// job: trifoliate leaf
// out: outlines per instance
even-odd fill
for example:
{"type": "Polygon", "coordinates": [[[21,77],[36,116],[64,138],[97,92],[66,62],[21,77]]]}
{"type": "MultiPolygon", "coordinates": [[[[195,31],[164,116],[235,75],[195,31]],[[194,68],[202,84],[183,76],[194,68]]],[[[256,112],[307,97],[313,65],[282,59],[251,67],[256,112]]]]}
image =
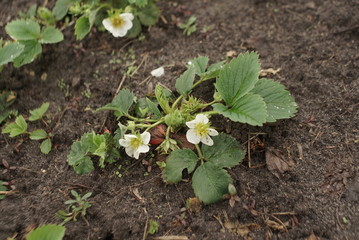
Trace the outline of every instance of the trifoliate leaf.
{"type": "Polygon", "coordinates": [[[77,40],[81,40],[90,32],[91,28],[90,21],[89,22],[89,17],[85,15],[84,15],[77,19],[75,26],[75,32],[76,38],[77,40]]]}
{"type": "Polygon", "coordinates": [[[192,180],[192,186],[194,190],[195,194],[203,203],[208,204],[214,203],[222,200],[224,194],[228,194],[228,185],[231,181],[231,177],[225,170],[218,167],[212,162],[206,162],[199,166],[196,170],[193,175],[192,180]]]}
{"type": "Polygon", "coordinates": [[[19,20],[15,20],[7,24],[5,28],[6,32],[10,35],[10,37],[17,41],[24,40],[35,40],[39,38],[40,34],[40,26],[37,22],[30,20],[21,19],[19,20]]]}
{"type": "Polygon", "coordinates": [[[165,167],[163,172],[164,180],[171,183],[175,183],[179,182],[182,178],[182,173],[184,169],[188,169],[188,173],[192,173],[196,166],[198,159],[197,155],[192,151],[188,149],[177,149],[179,150],[174,150],[169,156],[166,161],[166,167],[165,167]]]}
{"type": "Polygon", "coordinates": [[[42,153],[47,154],[51,151],[52,147],[52,143],[50,139],[47,139],[43,141],[40,145],[40,149],[42,153]]]}
{"type": "Polygon", "coordinates": [[[47,102],[45,103],[43,103],[40,107],[33,110],[30,110],[31,117],[30,115],[29,120],[30,121],[35,121],[41,119],[48,109],[49,105],[49,103],[47,102]]]}
{"type": "Polygon", "coordinates": [[[176,82],[175,86],[177,91],[181,94],[187,94],[191,91],[195,77],[196,69],[194,66],[190,66],[176,81],[176,82]]]}
{"type": "Polygon", "coordinates": [[[5,127],[2,131],[3,135],[5,133],[9,133],[11,138],[19,135],[25,133],[27,129],[27,124],[25,120],[22,115],[21,115],[16,118],[14,123],[11,123],[5,126],[5,127]]]}
{"type": "Polygon", "coordinates": [[[206,56],[200,56],[198,57],[193,59],[188,62],[192,63],[189,65],[191,66],[193,65],[195,69],[195,73],[198,75],[200,75],[206,72],[207,67],[209,60],[210,59],[206,56]]]}
{"type": "Polygon", "coordinates": [[[118,94],[113,100],[112,102],[98,109],[99,110],[112,110],[118,112],[122,114],[127,113],[129,109],[133,103],[134,99],[134,95],[127,89],[122,89],[118,94]]]}
{"type": "Polygon", "coordinates": [[[267,106],[267,111],[268,115],[266,121],[269,122],[274,122],[279,119],[286,119],[292,117],[297,111],[297,105],[294,99],[290,94],[289,91],[285,90],[285,87],[281,84],[272,80],[263,78],[264,79],[260,79],[251,92],[260,95],[264,100],[267,106]]]}
{"type": "Polygon", "coordinates": [[[23,52],[24,48],[24,46],[19,43],[15,42],[13,43],[9,43],[7,44],[3,47],[0,46],[0,65],[3,65],[9,63],[7,62],[11,62],[23,52]]]}
{"type": "Polygon", "coordinates": [[[21,67],[21,66],[32,62],[42,51],[42,47],[40,43],[36,40],[30,40],[26,41],[20,41],[19,43],[24,46],[24,49],[18,57],[14,59],[14,66],[17,67],[21,67]]]}
{"type": "Polygon", "coordinates": [[[64,37],[61,31],[53,27],[49,26],[43,30],[41,39],[39,41],[40,43],[47,44],[56,43],[61,41],[65,38],[64,37]]]}
{"type": "Polygon", "coordinates": [[[238,122],[245,123],[256,126],[262,126],[266,122],[267,116],[266,105],[263,99],[260,95],[250,93],[233,103],[232,108],[229,108],[220,103],[212,105],[214,110],[233,121],[238,122]]]}
{"type": "Polygon", "coordinates": [[[219,76],[216,82],[216,87],[218,91],[228,106],[233,106],[235,102],[249,92],[254,87],[258,80],[260,68],[259,57],[257,53],[252,52],[240,55],[229,63],[225,65],[221,71],[220,70],[219,76]]]}
{"type": "Polygon", "coordinates": [[[33,230],[29,233],[26,237],[27,240],[62,240],[65,234],[65,227],[60,225],[50,224],[48,225],[44,225],[33,230]]]}
{"type": "Polygon", "coordinates": [[[42,129],[37,129],[30,133],[30,136],[29,136],[31,140],[39,140],[47,138],[47,134],[46,131],[45,131],[42,129]]]}
{"type": "Polygon", "coordinates": [[[65,17],[68,11],[70,4],[70,0],[57,0],[55,5],[52,11],[54,16],[55,16],[56,20],[58,20],[58,21],[65,17]]]}
{"type": "Polygon", "coordinates": [[[153,2],[149,2],[146,6],[146,7],[139,9],[138,16],[141,23],[145,26],[151,26],[157,23],[158,20],[160,15],[160,10],[153,2]]]}
{"type": "Polygon", "coordinates": [[[244,152],[241,148],[240,144],[234,138],[229,135],[225,134],[221,134],[212,138],[215,143],[211,146],[206,145],[202,144],[202,150],[204,158],[211,162],[215,165],[220,168],[230,168],[235,166],[239,164],[244,157],[244,152]]]}

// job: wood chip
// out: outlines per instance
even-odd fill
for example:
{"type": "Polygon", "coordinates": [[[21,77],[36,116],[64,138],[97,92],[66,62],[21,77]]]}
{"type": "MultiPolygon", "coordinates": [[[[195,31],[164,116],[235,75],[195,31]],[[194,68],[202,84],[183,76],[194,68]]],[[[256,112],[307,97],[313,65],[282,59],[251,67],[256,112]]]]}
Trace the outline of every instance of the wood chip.
{"type": "Polygon", "coordinates": [[[186,240],[190,239],[186,236],[160,236],[162,237],[157,237],[151,238],[154,240],[186,240]]]}
{"type": "Polygon", "coordinates": [[[269,75],[276,75],[280,70],[281,72],[281,68],[274,69],[272,68],[267,68],[269,69],[264,69],[260,70],[259,76],[260,75],[261,77],[265,77],[269,75]]]}

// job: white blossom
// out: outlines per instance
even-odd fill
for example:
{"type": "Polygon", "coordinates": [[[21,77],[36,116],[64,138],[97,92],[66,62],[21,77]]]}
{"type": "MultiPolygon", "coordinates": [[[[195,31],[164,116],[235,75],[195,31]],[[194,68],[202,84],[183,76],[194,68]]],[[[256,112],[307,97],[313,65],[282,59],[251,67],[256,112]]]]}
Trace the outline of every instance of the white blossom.
{"type": "Polygon", "coordinates": [[[197,144],[201,142],[207,145],[212,146],[214,143],[210,136],[216,136],[219,134],[218,133],[215,129],[211,128],[210,127],[209,119],[203,114],[198,114],[194,120],[185,123],[189,127],[189,129],[186,134],[186,138],[190,143],[197,144]]]}
{"type": "Polygon", "coordinates": [[[103,20],[102,23],[106,29],[107,30],[112,33],[113,37],[122,37],[126,35],[127,33],[133,26],[132,19],[133,21],[134,17],[132,13],[123,13],[121,14],[112,16],[103,20]]]}
{"type": "Polygon", "coordinates": [[[127,134],[124,135],[124,138],[119,140],[119,144],[124,147],[125,147],[125,151],[127,155],[136,159],[138,159],[140,153],[144,153],[148,152],[150,148],[148,146],[151,136],[149,132],[143,132],[143,133],[139,135],[127,134]]]}
{"type": "Polygon", "coordinates": [[[160,67],[151,71],[151,75],[154,77],[159,77],[163,75],[164,73],[164,68],[162,67],[160,67]]]}

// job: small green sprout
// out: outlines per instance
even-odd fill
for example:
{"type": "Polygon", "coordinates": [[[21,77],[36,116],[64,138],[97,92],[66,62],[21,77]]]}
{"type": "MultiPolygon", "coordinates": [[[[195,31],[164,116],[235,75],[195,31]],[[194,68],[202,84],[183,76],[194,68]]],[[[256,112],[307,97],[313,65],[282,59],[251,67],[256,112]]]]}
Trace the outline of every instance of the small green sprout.
{"type": "Polygon", "coordinates": [[[63,223],[61,224],[64,224],[72,220],[73,221],[77,221],[78,216],[85,217],[88,208],[92,206],[92,202],[87,201],[87,200],[90,196],[91,198],[92,192],[87,193],[81,197],[76,191],[72,190],[71,189],[71,194],[76,199],[71,199],[66,201],[65,204],[69,205],[69,206],[67,210],[68,211],[60,210],[57,212],[57,216],[62,219],[63,219],[63,223]]]}
{"type": "Polygon", "coordinates": [[[152,235],[156,233],[157,231],[158,233],[159,227],[159,226],[158,222],[152,219],[150,219],[149,222],[148,230],[147,233],[152,235]]]}
{"type": "Polygon", "coordinates": [[[191,16],[185,23],[179,23],[178,26],[181,29],[183,29],[183,34],[189,36],[197,30],[197,26],[196,22],[197,18],[195,16],[191,16]]]}
{"type": "MultiPolygon", "coordinates": [[[[7,124],[2,130],[2,134],[7,133],[11,137],[15,137],[21,135],[28,135],[31,140],[42,141],[40,145],[40,149],[42,153],[47,154],[51,151],[52,147],[52,143],[51,139],[54,134],[46,132],[44,129],[36,129],[32,131],[28,131],[28,125],[25,119],[21,114],[15,120],[15,122],[7,124]]],[[[32,122],[43,119],[45,114],[49,107],[49,103],[43,103],[40,107],[30,111],[30,115],[28,121],[32,122]]]]}

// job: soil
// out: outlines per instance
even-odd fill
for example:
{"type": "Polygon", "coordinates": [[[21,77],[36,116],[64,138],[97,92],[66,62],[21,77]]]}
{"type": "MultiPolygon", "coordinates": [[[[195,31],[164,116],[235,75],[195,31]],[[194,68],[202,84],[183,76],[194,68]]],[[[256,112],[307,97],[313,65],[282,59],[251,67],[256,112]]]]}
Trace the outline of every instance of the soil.
{"type": "MultiPolygon", "coordinates": [[[[56,216],[56,211],[67,208],[64,202],[70,198],[70,189],[82,193],[93,192],[86,218],[66,224],[66,239],[101,239],[105,240],[144,239],[145,226],[150,218],[159,222],[159,232],[146,238],[172,235],[186,236],[190,239],[317,239],[359,239],[359,164],[359,2],[355,0],[235,0],[209,0],[193,1],[159,1],[163,17],[156,26],[143,30],[144,39],[115,39],[109,33],[93,31],[82,41],[76,41],[71,27],[64,29],[65,41],[58,44],[45,46],[42,56],[33,63],[17,69],[8,64],[0,75],[0,89],[14,90],[18,97],[13,107],[21,114],[28,115],[28,111],[38,107],[44,102],[50,102],[49,117],[51,121],[47,129],[55,134],[53,149],[49,155],[40,154],[39,143],[22,137],[12,139],[5,135],[0,135],[0,158],[18,168],[5,173],[0,169],[0,180],[14,182],[17,192],[0,201],[0,240],[15,235],[22,236],[28,226],[62,222],[56,216]],[[247,139],[257,140],[257,149],[251,151],[250,169],[248,155],[241,165],[229,170],[241,198],[232,209],[227,201],[203,207],[198,213],[183,210],[187,198],[195,197],[189,180],[172,186],[162,182],[160,169],[153,162],[151,173],[141,162],[127,158],[124,153],[120,161],[82,176],[77,175],[65,161],[72,142],[87,132],[101,132],[103,124],[110,130],[116,130],[116,122],[111,113],[94,111],[112,100],[129,64],[142,65],[134,76],[125,78],[123,85],[139,96],[145,96],[158,82],[174,90],[174,81],[184,70],[186,61],[199,55],[209,56],[212,62],[223,60],[227,54],[242,53],[246,51],[258,51],[263,69],[273,68],[281,71],[269,76],[285,85],[300,106],[294,118],[262,127],[255,127],[227,122],[218,116],[214,123],[216,127],[228,132],[247,148],[247,139]],[[266,166],[264,148],[282,152],[285,159],[295,164],[290,170],[277,178],[266,166]],[[197,16],[197,31],[186,37],[173,23],[172,16],[182,21],[191,15],[197,16]],[[139,84],[150,75],[150,71],[164,65],[166,74],[160,78],[152,78],[144,84],[139,84]],[[245,224],[253,224],[247,235],[242,232],[245,224]],[[84,91],[91,91],[91,97],[86,97],[84,91]],[[133,192],[139,191],[140,200],[133,192]],[[69,87],[59,87],[60,82],[69,87]],[[115,175],[116,170],[123,176],[115,175]]],[[[1,37],[6,38],[4,27],[20,10],[25,11],[34,3],[41,5],[44,1],[26,0],[7,1],[2,0],[0,13],[1,37]]],[[[212,83],[196,90],[196,95],[205,99],[212,96],[214,89],[212,83]]],[[[32,129],[43,126],[43,122],[30,125],[32,129]]],[[[47,6],[52,7],[55,1],[49,1],[47,6]]]]}

